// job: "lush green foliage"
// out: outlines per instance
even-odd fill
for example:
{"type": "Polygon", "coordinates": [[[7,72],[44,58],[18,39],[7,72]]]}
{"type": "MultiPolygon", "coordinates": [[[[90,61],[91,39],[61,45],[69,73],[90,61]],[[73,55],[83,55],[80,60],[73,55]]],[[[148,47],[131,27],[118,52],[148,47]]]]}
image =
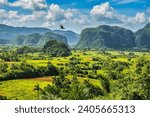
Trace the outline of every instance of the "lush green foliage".
{"type": "Polygon", "coordinates": [[[122,49],[133,48],[135,46],[134,37],[134,33],[131,31],[120,27],[112,26],[114,27],[103,25],[101,26],[100,26],[96,28],[90,28],[86,29],[81,32],[81,38],[77,46],[77,48],[82,48],[80,49],[89,48],[95,49],[100,48],[107,48],[118,49],[122,49]]]}
{"type": "Polygon", "coordinates": [[[43,89],[40,88],[39,85],[36,85],[35,88],[38,92],[39,96],[39,99],[48,99],[52,100],[56,99],[71,100],[81,100],[90,99],[96,96],[103,95],[104,95],[104,93],[100,87],[96,86],[95,86],[88,81],[86,80],[82,83],[80,83],[76,77],[72,77],[74,78],[71,80],[70,80],[66,78],[62,75],[58,76],[60,77],[54,78],[53,83],[53,85],[49,85],[47,86],[43,89]]]}
{"type": "Polygon", "coordinates": [[[70,51],[68,47],[68,46],[63,43],[59,42],[55,40],[51,40],[47,42],[44,47],[43,50],[45,53],[53,57],[57,57],[61,56],[61,57],[65,56],[69,56],[70,55],[70,51]]]}
{"type": "Polygon", "coordinates": [[[47,67],[42,66],[40,67],[36,67],[31,64],[29,64],[25,61],[21,61],[20,64],[12,64],[8,70],[8,65],[5,63],[0,63],[0,68],[1,66],[0,71],[0,80],[2,81],[16,79],[32,78],[38,77],[49,76],[55,76],[59,75],[59,73],[58,69],[49,62],[47,63],[47,67]]]}
{"type": "Polygon", "coordinates": [[[130,49],[135,50],[145,50],[150,49],[150,24],[147,24],[145,27],[137,31],[135,34],[131,31],[127,29],[125,29],[120,27],[112,26],[103,25],[96,28],[90,28],[84,29],[81,33],[81,37],[79,42],[77,46],[77,48],[82,49],[88,48],[93,49],[97,49],[101,48],[105,49],[105,48],[107,49],[124,50],[130,49]]]}
{"type": "MultiPolygon", "coordinates": [[[[15,61],[13,60],[9,61],[5,61],[1,56],[2,61],[0,63],[0,75],[1,79],[0,84],[0,95],[1,99],[5,99],[5,97],[8,99],[69,99],[118,99],[150,99],[150,75],[149,77],[150,69],[150,53],[146,52],[145,53],[139,52],[129,52],[107,51],[79,51],[75,50],[71,51],[71,55],[67,57],[51,57],[46,55],[42,52],[36,52],[23,54],[19,54],[15,51],[19,49],[15,49],[9,48],[5,49],[1,48],[0,51],[0,55],[7,53],[9,54],[14,52],[19,56],[19,61],[15,61]],[[16,80],[10,80],[12,79],[18,79],[16,80]],[[1,81],[5,79],[7,81],[1,81]]],[[[11,54],[13,58],[16,54],[11,54]]]]}

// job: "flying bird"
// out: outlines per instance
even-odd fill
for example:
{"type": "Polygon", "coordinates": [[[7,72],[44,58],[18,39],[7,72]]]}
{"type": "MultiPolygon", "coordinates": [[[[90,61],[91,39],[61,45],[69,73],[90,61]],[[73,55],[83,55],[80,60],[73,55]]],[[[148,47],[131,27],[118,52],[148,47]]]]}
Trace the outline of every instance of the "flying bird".
{"type": "Polygon", "coordinates": [[[63,25],[60,25],[60,29],[65,29],[63,25]]]}

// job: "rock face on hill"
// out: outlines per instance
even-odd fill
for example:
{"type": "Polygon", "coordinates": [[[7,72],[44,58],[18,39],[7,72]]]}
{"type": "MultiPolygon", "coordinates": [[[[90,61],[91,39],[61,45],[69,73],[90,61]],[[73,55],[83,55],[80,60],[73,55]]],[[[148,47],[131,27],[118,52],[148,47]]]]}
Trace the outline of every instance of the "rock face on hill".
{"type": "Polygon", "coordinates": [[[105,48],[120,49],[124,49],[131,48],[135,46],[135,40],[134,33],[131,31],[127,29],[115,26],[111,26],[103,25],[96,28],[89,28],[85,29],[82,31],[80,36],[81,36],[79,43],[77,44],[77,48],[81,49],[88,48],[98,49],[99,48],[105,48]]]}
{"type": "Polygon", "coordinates": [[[145,27],[139,30],[135,33],[136,38],[135,41],[137,48],[146,48],[150,49],[150,23],[148,23],[145,27]]]}

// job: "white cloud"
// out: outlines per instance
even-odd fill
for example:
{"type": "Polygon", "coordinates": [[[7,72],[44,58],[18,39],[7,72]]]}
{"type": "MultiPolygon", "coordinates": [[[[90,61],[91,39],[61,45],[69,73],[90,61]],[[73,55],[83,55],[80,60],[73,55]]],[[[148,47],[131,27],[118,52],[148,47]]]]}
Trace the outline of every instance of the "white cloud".
{"type": "Polygon", "coordinates": [[[18,0],[13,2],[9,2],[6,0],[1,0],[0,3],[0,4],[4,4],[12,7],[22,7],[24,9],[38,10],[47,8],[46,1],[44,0],[18,0]]]}
{"type": "Polygon", "coordinates": [[[64,10],[59,7],[58,5],[54,4],[52,4],[49,8],[48,12],[47,19],[53,21],[57,21],[61,20],[65,18],[64,15],[64,10]]]}
{"type": "Polygon", "coordinates": [[[42,11],[35,11],[30,15],[20,15],[20,17],[18,21],[20,23],[26,24],[26,23],[30,22],[33,23],[31,22],[37,23],[35,22],[43,21],[44,23],[45,19],[44,18],[46,14],[46,12],[42,11]]]}
{"type": "Polygon", "coordinates": [[[3,9],[0,10],[0,23],[15,26],[30,26],[53,28],[58,28],[60,24],[66,25],[65,26],[66,28],[71,29],[75,27],[79,27],[81,31],[82,27],[83,27],[89,23],[88,21],[88,17],[85,15],[84,15],[79,11],[75,9],[65,9],[67,10],[62,9],[59,5],[53,4],[51,4],[48,9],[47,11],[40,10],[38,11],[32,11],[32,13],[28,14],[24,14],[17,11],[7,11],[3,9]]]}
{"type": "MultiPolygon", "coordinates": [[[[9,25],[18,26],[24,26],[29,27],[27,26],[34,27],[32,26],[40,27],[55,28],[59,28],[60,23],[61,24],[65,26],[65,28],[69,30],[70,29],[78,31],[78,32],[85,28],[92,26],[97,26],[103,24],[114,25],[126,27],[131,29],[136,28],[136,27],[147,23],[148,22],[150,22],[150,17],[145,13],[147,12],[138,12],[134,15],[136,16],[127,16],[123,14],[119,14],[108,2],[98,5],[94,6],[91,10],[89,14],[84,14],[80,11],[76,9],[62,9],[59,5],[55,4],[51,4],[48,8],[47,10],[33,10],[32,13],[28,14],[24,14],[23,12],[15,11],[9,11],[2,9],[0,9],[0,23],[9,25]]],[[[36,9],[35,8],[32,4],[32,9],[36,9]]],[[[35,0],[31,0],[33,4],[33,2],[35,0]]],[[[27,8],[31,5],[27,6],[25,7],[27,8]]],[[[42,0],[36,0],[39,1],[44,1],[42,0]]],[[[17,0],[20,1],[24,1],[22,0],[17,0]]],[[[22,6],[24,5],[19,5],[22,6]]]]}
{"type": "Polygon", "coordinates": [[[5,24],[15,26],[38,26],[39,28],[40,24],[41,26],[44,21],[45,23],[45,19],[44,18],[46,14],[46,12],[42,11],[33,11],[33,13],[31,14],[26,15],[24,14],[19,14],[18,11],[7,11],[3,9],[0,9],[0,22],[1,24],[5,24]]]}
{"type": "Polygon", "coordinates": [[[137,12],[135,16],[133,17],[128,17],[126,21],[123,23],[126,25],[130,25],[132,28],[132,26],[136,26],[144,24],[148,22],[148,18],[144,15],[146,14],[142,12],[137,12]]]}
{"type": "Polygon", "coordinates": [[[18,15],[18,11],[7,11],[3,9],[0,9],[0,23],[4,24],[13,25],[17,25],[17,20],[21,17],[18,15]]]}
{"type": "Polygon", "coordinates": [[[145,14],[143,13],[138,12],[135,17],[136,22],[140,23],[144,23],[146,21],[145,14]]]}
{"type": "Polygon", "coordinates": [[[0,18],[7,19],[11,19],[18,18],[18,11],[7,11],[3,9],[0,9],[0,15],[1,17],[0,18]]]}
{"type": "Polygon", "coordinates": [[[119,14],[110,6],[109,2],[105,2],[107,3],[103,3],[99,5],[94,6],[92,10],[90,12],[91,16],[97,20],[98,21],[102,21],[107,22],[105,21],[114,22],[123,22],[123,21],[125,17],[124,15],[119,14]]]}
{"type": "Polygon", "coordinates": [[[112,0],[113,3],[118,4],[122,4],[135,3],[146,3],[144,1],[138,0],[112,0]]]}
{"type": "Polygon", "coordinates": [[[110,6],[109,2],[105,2],[107,3],[103,3],[99,5],[94,6],[92,10],[90,12],[92,19],[91,23],[92,22],[95,22],[92,24],[98,25],[103,24],[114,25],[121,26],[127,28],[134,29],[134,30],[147,23],[150,22],[150,16],[148,19],[148,15],[147,17],[146,13],[142,12],[138,12],[134,15],[136,16],[128,16],[123,14],[119,14],[115,9],[110,6]]]}
{"type": "Polygon", "coordinates": [[[65,10],[61,8],[60,7],[60,6],[55,4],[51,4],[49,8],[48,13],[46,17],[47,19],[47,23],[46,23],[47,25],[49,21],[49,24],[53,26],[56,25],[57,27],[57,23],[62,23],[65,24],[65,23],[68,24],[66,23],[71,24],[76,24],[80,25],[78,24],[85,25],[87,22],[88,24],[87,17],[85,15],[81,14],[78,10],[74,9],[69,9],[65,10]],[[56,23],[54,23],[55,21],[56,23]]]}
{"type": "Polygon", "coordinates": [[[100,5],[94,6],[90,13],[93,15],[106,15],[104,16],[109,17],[108,11],[110,13],[111,13],[115,12],[113,8],[111,7],[110,6],[109,2],[105,2],[107,3],[103,3],[100,5]]]}
{"type": "Polygon", "coordinates": [[[0,4],[2,5],[6,5],[7,4],[7,0],[0,0],[0,4]]]}

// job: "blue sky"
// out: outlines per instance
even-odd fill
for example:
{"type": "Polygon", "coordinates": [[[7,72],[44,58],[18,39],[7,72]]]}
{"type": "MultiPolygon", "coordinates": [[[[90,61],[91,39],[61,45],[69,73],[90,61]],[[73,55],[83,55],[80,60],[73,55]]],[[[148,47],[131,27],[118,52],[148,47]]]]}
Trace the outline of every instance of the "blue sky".
{"type": "Polygon", "coordinates": [[[82,29],[89,27],[93,27],[105,24],[112,25],[123,26],[121,27],[129,28],[134,31],[144,26],[145,24],[150,22],[150,4],[149,0],[46,0],[0,0],[0,23],[15,26],[37,27],[44,27],[52,29],[57,29],[61,23],[62,24],[66,27],[67,30],[72,30],[77,32],[80,33],[82,29]]]}

